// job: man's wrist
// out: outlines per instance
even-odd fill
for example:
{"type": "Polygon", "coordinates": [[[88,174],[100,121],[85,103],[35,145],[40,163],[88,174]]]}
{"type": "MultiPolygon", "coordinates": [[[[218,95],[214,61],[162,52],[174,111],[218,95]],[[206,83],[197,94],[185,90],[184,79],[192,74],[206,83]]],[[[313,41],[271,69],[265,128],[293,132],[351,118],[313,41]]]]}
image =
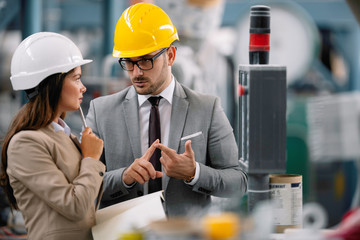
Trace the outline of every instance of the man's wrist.
{"type": "Polygon", "coordinates": [[[200,175],[200,166],[198,162],[195,162],[196,164],[194,176],[191,176],[185,179],[184,180],[185,183],[189,185],[193,185],[196,184],[199,179],[200,175]]]}
{"type": "Polygon", "coordinates": [[[193,175],[188,177],[184,179],[186,183],[189,183],[194,179],[196,171],[195,170],[193,175]]]}
{"type": "Polygon", "coordinates": [[[127,183],[125,179],[127,175],[126,171],[127,169],[126,167],[122,174],[122,177],[121,175],[123,185],[127,188],[132,188],[136,183],[136,181],[130,182],[127,183]]]}
{"type": "Polygon", "coordinates": [[[197,164],[195,164],[195,169],[193,170],[193,174],[189,176],[184,179],[186,183],[189,183],[195,178],[196,174],[196,170],[197,164]]]}

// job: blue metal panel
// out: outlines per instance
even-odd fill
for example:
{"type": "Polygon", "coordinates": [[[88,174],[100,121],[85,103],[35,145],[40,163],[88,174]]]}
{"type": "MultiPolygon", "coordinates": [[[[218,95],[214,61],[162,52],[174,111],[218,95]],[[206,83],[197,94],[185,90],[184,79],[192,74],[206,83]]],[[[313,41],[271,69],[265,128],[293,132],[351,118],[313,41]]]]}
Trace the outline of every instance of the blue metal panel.
{"type": "Polygon", "coordinates": [[[0,30],[5,29],[7,26],[13,19],[16,16],[20,9],[20,0],[0,0],[0,30]]]}
{"type": "MultiPolygon", "coordinates": [[[[312,17],[317,24],[320,25],[324,24],[334,26],[334,25],[349,24],[357,24],[356,20],[345,0],[335,0],[331,1],[317,0],[293,0],[292,2],[296,3],[304,8],[312,17]]],[[[289,0],[275,0],[271,1],[249,0],[227,0],[226,3],[225,10],[223,18],[223,25],[230,26],[236,25],[239,18],[245,11],[249,12],[252,5],[263,4],[265,5],[270,3],[289,2],[289,0]]]]}
{"type": "Polygon", "coordinates": [[[64,29],[69,30],[73,29],[90,27],[93,28],[98,27],[102,27],[102,19],[103,1],[99,1],[79,0],[73,1],[68,0],[61,3],[61,28],[64,29]]]}
{"type": "Polygon", "coordinates": [[[42,31],[42,0],[22,0],[21,5],[22,3],[23,24],[22,35],[23,39],[34,33],[42,31]]]}
{"type": "Polygon", "coordinates": [[[332,27],[337,26],[352,24],[357,24],[356,20],[354,16],[346,2],[347,1],[341,0],[335,1],[297,1],[297,3],[305,9],[313,18],[315,22],[319,25],[331,25],[332,27]]]}
{"type": "Polygon", "coordinates": [[[111,54],[112,52],[113,46],[114,32],[116,25],[117,21],[127,6],[125,1],[111,0],[105,0],[104,5],[104,18],[103,16],[104,24],[104,29],[105,33],[104,40],[104,54],[111,54]]]}

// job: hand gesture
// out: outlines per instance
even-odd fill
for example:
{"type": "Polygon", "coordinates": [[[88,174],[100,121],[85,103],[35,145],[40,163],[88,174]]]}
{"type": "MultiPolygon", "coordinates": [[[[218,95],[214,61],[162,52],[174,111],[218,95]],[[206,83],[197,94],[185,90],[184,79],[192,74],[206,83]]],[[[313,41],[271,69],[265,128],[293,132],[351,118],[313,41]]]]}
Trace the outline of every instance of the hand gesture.
{"type": "Polygon", "coordinates": [[[191,140],[188,140],[185,144],[185,152],[182,154],[177,154],[175,150],[171,149],[160,143],[155,146],[161,150],[162,158],[161,156],[160,161],[163,167],[164,171],[167,176],[179,179],[187,179],[190,177],[195,175],[196,164],[195,160],[194,153],[191,146],[191,140]]]}
{"type": "Polygon", "coordinates": [[[99,160],[103,150],[103,141],[96,136],[96,135],[92,133],[92,129],[88,127],[86,127],[82,133],[81,144],[81,148],[83,156],[83,158],[90,157],[99,160]]]}
{"type": "Polygon", "coordinates": [[[130,185],[135,182],[140,182],[138,183],[143,184],[151,179],[159,178],[163,176],[163,173],[159,171],[156,171],[152,164],[149,161],[151,157],[156,149],[155,145],[160,142],[157,139],[148,149],[144,155],[141,158],[135,159],[133,163],[125,170],[123,176],[123,180],[125,184],[130,185]]]}

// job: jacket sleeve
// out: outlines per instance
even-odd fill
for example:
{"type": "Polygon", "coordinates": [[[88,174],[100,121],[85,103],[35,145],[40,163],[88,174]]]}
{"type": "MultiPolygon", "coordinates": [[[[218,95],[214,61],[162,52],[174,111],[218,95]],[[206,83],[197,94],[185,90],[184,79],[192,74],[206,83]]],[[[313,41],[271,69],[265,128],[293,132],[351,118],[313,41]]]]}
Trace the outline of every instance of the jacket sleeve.
{"type": "MultiPolygon", "coordinates": [[[[99,192],[103,179],[103,174],[105,167],[100,161],[91,158],[81,159],[78,176],[70,182],[56,164],[56,159],[53,158],[54,152],[57,147],[55,143],[47,140],[45,137],[39,136],[33,131],[26,131],[23,133],[21,132],[14,136],[9,145],[8,152],[8,166],[7,171],[15,180],[20,182],[26,188],[43,201],[50,207],[68,219],[76,221],[82,219],[86,214],[89,208],[94,206],[94,202],[99,192]]],[[[66,161],[78,161],[76,154],[73,159],[66,159],[66,161]]]]}
{"type": "Polygon", "coordinates": [[[193,186],[193,190],[198,192],[221,197],[225,197],[238,196],[244,194],[247,190],[247,174],[240,168],[238,160],[238,150],[232,128],[223,110],[220,105],[218,97],[214,102],[210,126],[208,133],[207,149],[206,160],[207,164],[200,164],[200,176],[198,182],[193,186]]]}
{"type": "MultiPolygon", "coordinates": [[[[104,186],[102,198],[102,202],[111,201],[119,198],[129,194],[132,190],[131,188],[127,188],[124,184],[122,178],[123,173],[125,170],[125,166],[120,168],[106,171],[104,178],[104,186]]],[[[90,103],[90,105],[86,119],[88,126],[92,129],[94,134],[101,138],[102,138],[100,132],[101,132],[98,128],[97,116],[96,111],[95,102],[92,100],[90,103]]],[[[106,166],[105,148],[102,157],[102,161],[106,166]]],[[[106,141],[104,144],[107,145],[106,141]]]]}

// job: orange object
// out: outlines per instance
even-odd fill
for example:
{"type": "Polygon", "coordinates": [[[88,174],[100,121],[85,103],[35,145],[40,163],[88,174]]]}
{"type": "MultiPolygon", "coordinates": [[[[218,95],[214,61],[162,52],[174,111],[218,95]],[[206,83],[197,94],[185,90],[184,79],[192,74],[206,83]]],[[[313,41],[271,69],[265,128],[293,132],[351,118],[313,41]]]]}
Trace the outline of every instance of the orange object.
{"type": "Polygon", "coordinates": [[[215,240],[216,239],[232,239],[238,236],[239,235],[240,225],[240,219],[236,214],[229,212],[226,212],[214,215],[209,215],[204,217],[203,222],[204,234],[207,238],[215,240]]]}

